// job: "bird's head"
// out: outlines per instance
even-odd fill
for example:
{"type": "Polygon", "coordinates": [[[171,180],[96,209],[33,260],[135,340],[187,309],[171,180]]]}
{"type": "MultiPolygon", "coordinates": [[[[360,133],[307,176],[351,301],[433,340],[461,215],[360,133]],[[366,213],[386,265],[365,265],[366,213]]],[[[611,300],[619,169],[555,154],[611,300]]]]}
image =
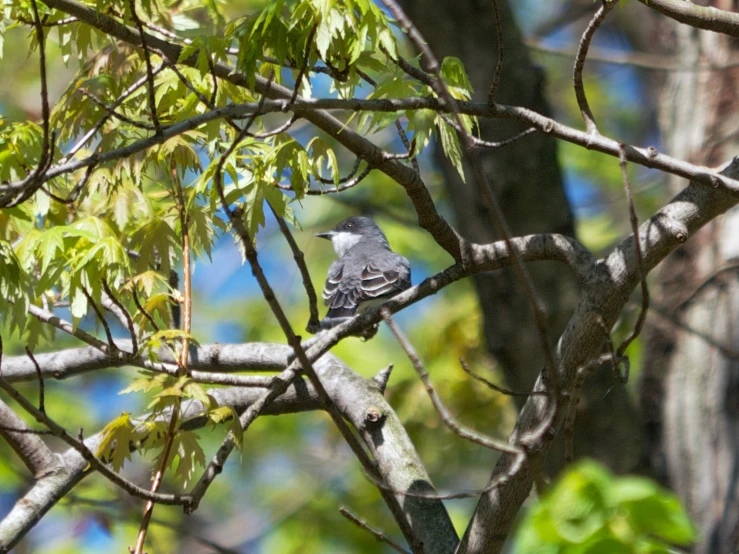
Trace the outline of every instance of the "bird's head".
{"type": "Polygon", "coordinates": [[[315,236],[331,240],[336,254],[340,257],[344,255],[348,250],[361,241],[376,241],[386,248],[389,248],[388,243],[384,234],[373,220],[367,217],[359,216],[355,216],[344,220],[333,229],[329,231],[316,234],[315,236]]]}

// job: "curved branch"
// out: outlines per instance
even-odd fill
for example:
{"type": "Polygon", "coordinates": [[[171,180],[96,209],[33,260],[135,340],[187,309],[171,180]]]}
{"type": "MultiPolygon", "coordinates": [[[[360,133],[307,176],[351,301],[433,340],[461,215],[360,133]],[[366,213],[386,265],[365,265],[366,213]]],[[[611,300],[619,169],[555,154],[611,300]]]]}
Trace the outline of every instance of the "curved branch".
{"type": "Polygon", "coordinates": [[[638,0],[644,5],[677,21],[698,28],[723,33],[735,37],[739,37],[739,14],[711,7],[700,6],[693,3],[680,0],[638,0]]]}
{"type": "Polygon", "coordinates": [[[582,74],[591,41],[595,33],[605,18],[608,13],[618,2],[613,0],[602,0],[602,4],[588,25],[581,38],[575,60],[573,75],[573,81],[577,102],[588,133],[597,134],[598,131],[594,116],[590,108],[584,88],[582,74]]]}
{"type": "MultiPolygon", "coordinates": [[[[634,289],[640,282],[639,262],[634,239],[632,235],[625,240],[604,260],[599,261],[587,279],[582,298],[557,346],[559,377],[563,390],[570,391],[575,387],[578,370],[600,355],[604,339],[603,327],[610,328],[614,324],[634,289]]],[[[651,270],[670,253],[707,223],[737,204],[739,198],[725,190],[716,190],[691,183],[666,206],[641,225],[639,231],[646,271],[651,270]]],[[[531,471],[520,471],[510,475],[509,481],[482,497],[460,546],[459,553],[476,552],[495,553],[500,552],[515,518],[533,486],[533,475],[531,471]]],[[[521,411],[511,441],[515,441],[537,427],[546,415],[546,399],[531,395],[521,411]]],[[[491,480],[504,473],[508,474],[514,459],[508,455],[503,455],[492,474],[491,480]]],[[[735,158],[721,173],[733,179],[739,176],[739,158],[735,158]]],[[[567,412],[569,398],[564,396],[555,424],[560,422],[567,412]]],[[[538,390],[543,387],[541,375],[533,389],[538,390]]]]}

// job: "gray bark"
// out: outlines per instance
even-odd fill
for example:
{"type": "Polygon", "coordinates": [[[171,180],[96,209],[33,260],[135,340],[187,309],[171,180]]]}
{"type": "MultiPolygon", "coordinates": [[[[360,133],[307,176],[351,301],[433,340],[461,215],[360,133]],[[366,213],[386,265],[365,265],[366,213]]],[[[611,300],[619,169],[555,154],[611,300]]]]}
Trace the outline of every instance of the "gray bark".
{"type": "MultiPolygon", "coordinates": [[[[639,281],[633,237],[629,237],[606,258],[596,263],[583,289],[583,297],[557,345],[558,376],[560,384],[566,390],[572,390],[577,370],[599,354],[605,339],[601,326],[612,327],[639,281]]],[[[728,192],[712,190],[692,183],[666,206],[640,226],[640,241],[642,245],[645,269],[650,272],[659,262],[709,222],[737,204],[736,196],[728,192]],[[705,211],[706,201],[712,205],[711,209],[705,211]]],[[[482,496],[460,546],[459,552],[487,554],[500,552],[521,506],[528,496],[535,477],[535,470],[528,464],[524,470],[509,474],[501,485],[482,496]]],[[[538,428],[549,412],[547,400],[540,396],[531,396],[521,411],[511,442],[523,439],[538,428]]],[[[509,456],[502,456],[490,479],[509,472],[513,459],[509,456]]],[[[553,427],[560,423],[567,408],[567,397],[559,400],[553,427]]],[[[739,157],[724,169],[724,173],[731,176],[739,176],[739,157]]],[[[539,390],[545,387],[541,375],[536,385],[539,390]]],[[[548,445],[544,444],[538,453],[545,453],[548,445]]]]}
{"type": "MultiPolygon", "coordinates": [[[[359,376],[335,356],[328,354],[315,363],[315,368],[326,390],[339,410],[359,432],[387,486],[393,491],[424,552],[452,553],[459,540],[441,501],[409,498],[403,492],[434,494],[433,485],[404,428],[383,396],[384,386],[388,377],[384,371],[375,379],[368,380],[359,376]]],[[[63,462],[54,473],[39,479],[0,524],[0,554],[9,551],[47,511],[85,476],[84,469],[88,464],[76,450],[70,449],[61,456],[63,462]]],[[[258,343],[245,345],[206,345],[194,353],[195,365],[216,370],[223,361],[223,369],[229,371],[254,369],[260,366],[264,369],[285,369],[292,351],[287,345],[258,343]]],[[[282,395],[269,404],[262,413],[272,415],[320,409],[320,403],[313,389],[299,379],[282,395]]],[[[106,358],[95,356],[84,347],[35,357],[42,367],[45,361],[54,362],[54,370],[66,375],[73,374],[79,368],[90,371],[107,367],[106,358]]],[[[240,414],[264,392],[251,388],[227,388],[209,390],[220,405],[232,406],[240,414]]],[[[3,366],[19,380],[32,380],[36,370],[23,372],[23,357],[5,358],[3,366]]],[[[188,420],[187,428],[198,428],[206,423],[206,417],[197,417],[203,408],[198,402],[188,403],[182,418],[188,420]]],[[[95,435],[84,442],[95,452],[101,436],[95,435]]]]}
{"type": "Polygon", "coordinates": [[[29,428],[23,420],[4,402],[0,399],[0,436],[7,442],[20,458],[35,478],[40,478],[56,470],[59,463],[57,459],[39,436],[29,432],[29,428]]]}
{"type": "MultiPolygon", "coordinates": [[[[720,270],[738,262],[739,211],[735,208],[706,228],[661,267],[655,294],[665,313],[653,318],[648,330],[642,396],[651,461],[662,481],[673,487],[680,496],[699,530],[701,539],[694,549],[696,554],[734,551],[739,545],[739,359],[739,285],[736,270],[717,274],[720,270]]],[[[737,150],[736,121],[723,115],[737,109],[736,91],[739,80],[735,72],[713,72],[675,73],[669,77],[663,93],[661,119],[662,134],[670,150],[683,159],[711,165],[723,154],[737,150]]],[[[726,37],[674,24],[669,26],[674,34],[676,54],[688,66],[699,63],[721,63],[737,49],[726,37]]],[[[732,2],[718,2],[721,8],[732,9],[732,2]]],[[[670,186],[673,191],[680,184],[671,178],[670,186]]]]}

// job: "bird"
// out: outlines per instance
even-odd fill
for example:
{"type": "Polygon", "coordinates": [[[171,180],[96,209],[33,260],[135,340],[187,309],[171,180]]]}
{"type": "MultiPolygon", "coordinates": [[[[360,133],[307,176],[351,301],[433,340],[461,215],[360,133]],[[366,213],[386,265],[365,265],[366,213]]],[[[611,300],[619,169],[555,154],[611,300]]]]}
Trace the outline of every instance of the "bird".
{"type": "Polygon", "coordinates": [[[329,308],[326,316],[321,322],[321,329],[329,329],[374,306],[378,305],[411,286],[411,269],[408,260],[403,256],[392,251],[385,235],[371,218],[362,216],[353,216],[340,222],[334,229],[314,236],[331,240],[338,259],[333,262],[329,269],[322,295],[325,305],[329,308]]]}

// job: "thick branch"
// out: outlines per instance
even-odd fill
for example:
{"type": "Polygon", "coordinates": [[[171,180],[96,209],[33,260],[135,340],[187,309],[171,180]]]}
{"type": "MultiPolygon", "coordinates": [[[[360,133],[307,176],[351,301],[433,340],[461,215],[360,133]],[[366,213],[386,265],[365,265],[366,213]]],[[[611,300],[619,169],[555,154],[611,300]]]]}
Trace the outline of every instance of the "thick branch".
{"type": "Polygon", "coordinates": [[[739,37],[739,14],[722,10],[712,7],[706,7],[682,0],[639,0],[642,4],[675,20],[693,27],[723,33],[735,37],[739,37]]]}
{"type": "MultiPolygon", "coordinates": [[[[0,523],[0,554],[8,553],[41,518],[83,478],[91,473],[86,470],[88,463],[75,449],[70,448],[61,455],[61,469],[38,480],[35,484],[0,523]]],[[[308,390],[297,386],[293,386],[264,410],[262,414],[277,415],[319,409],[317,397],[311,395],[308,390]]],[[[217,401],[219,405],[232,407],[238,412],[243,410],[262,394],[256,389],[217,389],[208,391],[217,401]]],[[[203,409],[199,402],[191,402],[181,413],[181,418],[187,420],[182,426],[187,429],[195,429],[204,426],[209,421],[200,415],[203,409]]],[[[100,433],[85,440],[85,444],[90,451],[96,451],[103,437],[100,433]]]]}
{"type": "Polygon", "coordinates": [[[0,434],[18,455],[35,478],[40,478],[59,469],[59,461],[38,435],[32,433],[24,421],[6,404],[0,399],[0,434]],[[10,429],[18,430],[18,432],[11,431],[10,429]]]}
{"type": "MultiPolygon", "coordinates": [[[[633,235],[624,241],[605,259],[599,262],[587,280],[580,303],[558,343],[557,350],[560,383],[564,391],[570,391],[574,389],[578,369],[599,356],[605,338],[603,329],[612,327],[640,279],[639,263],[633,235]]],[[[643,248],[644,266],[648,272],[705,224],[738,203],[737,197],[721,189],[714,190],[691,183],[666,206],[640,226],[640,241],[643,248]]],[[[460,552],[489,553],[500,552],[514,520],[531,489],[533,476],[531,471],[518,471],[506,483],[482,497],[460,546],[460,552]]],[[[520,414],[511,441],[515,441],[537,427],[546,415],[546,400],[538,396],[530,396],[520,414]]],[[[512,457],[503,455],[497,465],[491,479],[507,471],[513,461],[512,457]]],[[[721,172],[732,178],[739,176],[739,157],[721,172]]],[[[557,424],[563,418],[568,406],[565,401],[559,412],[557,424]]],[[[540,377],[534,388],[538,390],[543,387],[540,377]]]]}

